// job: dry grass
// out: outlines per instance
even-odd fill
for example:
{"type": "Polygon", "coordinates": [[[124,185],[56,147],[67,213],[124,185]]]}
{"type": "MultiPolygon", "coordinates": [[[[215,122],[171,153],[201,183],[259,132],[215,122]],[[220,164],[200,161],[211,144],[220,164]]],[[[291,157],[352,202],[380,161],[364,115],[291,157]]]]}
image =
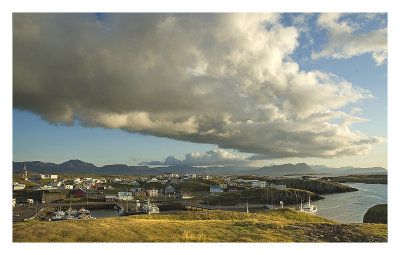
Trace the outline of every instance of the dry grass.
{"type": "Polygon", "coordinates": [[[174,215],[142,215],[117,218],[109,218],[73,221],[47,222],[32,221],[25,223],[14,223],[13,228],[13,242],[287,242],[328,241],[323,238],[310,238],[309,232],[315,227],[325,226],[331,232],[346,225],[348,241],[358,241],[352,239],[352,229],[358,234],[354,235],[361,240],[365,236],[373,236],[382,242],[387,236],[387,229],[385,224],[341,224],[319,217],[296,212],[292,210],[284,209],[282,210],[274,210],[264,213],[248,214],[244,213],[215,211],[201,212],[184,212],[174,215]]]}

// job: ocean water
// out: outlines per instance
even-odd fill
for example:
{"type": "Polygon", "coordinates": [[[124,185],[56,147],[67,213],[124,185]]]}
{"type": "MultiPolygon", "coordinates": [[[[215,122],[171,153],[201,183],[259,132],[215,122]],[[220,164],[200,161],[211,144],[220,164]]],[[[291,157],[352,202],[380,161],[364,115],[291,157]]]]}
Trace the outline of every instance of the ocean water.
{"type": "Polygon", "coordinates": [[[317,215],[343,223],[360,223],[363,221],[363,217],[369,208],[377,204],[387,204],[387,184],[375,184],[353,183],[342,183],[345,185],[356,188],[360,191],[322,195],[325,199],[312,202],[312,204],[317,206],[317,215]]]}
{"type": "Polygon", "coordinates": [[[97,209],[93,210],[90,210],[91,214],[92,217],[97,218],[114,217],[119,217],[119,213],[118,210],[110,209],[97,209]]]}

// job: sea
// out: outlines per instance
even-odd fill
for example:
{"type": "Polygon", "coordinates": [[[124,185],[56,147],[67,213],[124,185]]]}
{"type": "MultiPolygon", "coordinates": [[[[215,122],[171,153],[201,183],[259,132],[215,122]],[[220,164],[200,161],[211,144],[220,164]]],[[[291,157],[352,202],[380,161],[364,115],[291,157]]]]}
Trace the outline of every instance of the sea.
{"type": "Polygon", "coordinates": [[[317,206],[317,215],[343,223],[362,223],[364,215],[370,207],[379,204],[387,204],[387,184],[376,184],[354,183],[343,183],[343,184],[357,189],[360,191],[320,195],[326,199],[311,202],[313,203],[311,204],[317,206]]]}

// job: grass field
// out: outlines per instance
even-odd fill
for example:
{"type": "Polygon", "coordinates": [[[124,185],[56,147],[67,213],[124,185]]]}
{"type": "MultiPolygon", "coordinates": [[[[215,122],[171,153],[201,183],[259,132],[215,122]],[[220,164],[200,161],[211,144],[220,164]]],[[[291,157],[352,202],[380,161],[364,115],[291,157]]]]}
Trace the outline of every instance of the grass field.
{"type": "Polygon", "coordinates": [[[47,222],[33,221],[13,224],[13,242],[20,242],[387,242],[387,224],[342,224],[320,217],[296,212],[290,209],[279,209],[260,213],[248,214],[244,213],[219,211],[189,212],[181,212],[177,214],[140,215],[124,217],[69,221],[47,222]]]}

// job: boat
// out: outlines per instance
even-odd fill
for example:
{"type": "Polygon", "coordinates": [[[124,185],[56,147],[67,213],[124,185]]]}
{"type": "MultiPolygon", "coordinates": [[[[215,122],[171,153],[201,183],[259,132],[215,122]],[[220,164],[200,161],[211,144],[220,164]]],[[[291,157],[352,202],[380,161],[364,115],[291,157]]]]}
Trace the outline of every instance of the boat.
{"type": "Polygon", "coordinates": [[[119,215],[122,216],[134,215],[147,214],[152,214],[159,213],[159,208],[154,204],[152,204],[151,205],[150,200],[145,200],[146,204],[142,206],[141,207],[139,201],[137,201],[137,207],[130,210],[127,209],[127,210],[120,209],[119,211],[119,215]]]}
{"type": "Polygon", "coordinates": [[[72,209],[71,204],[70,205],[69,209],[65,212],[66,216],[70,216],[74,217],[78,216],[78,211],[76,209],[72,209]]]}
{"type": "Polygon", "coordinates": [[[61,210],[61,206],[60,209],[57,211],[53,212],[54,215],[48,220],[50,221],[58,221],[63,220],[65,216],[65,212],[61,210]]]}
{"type": "Polygon", "coordinates": [[[154,204],[150,204],[150,198],[144,206],[143,205],[142,211],[146,214],[152,214],[159,213],[159,208],[154,204]]]}
{"type": "Polygon", "coordinates": [[[302,201],[299,208],[297,208],[298,211],[306,213],[316,214],[317,212],[317,207],[313,205],[311,205],[311,201],[309,196],[308,201],[308,203],[307,204],[303,206],[302,203],[302,201]]]}
{"type": "Polygon", "coordinates": [[[89,210],[85,209],[83,207],[77,211],[78,213],[77,218],[80,219],[90,219],[92,218],[91,214],[89,210]]]}

